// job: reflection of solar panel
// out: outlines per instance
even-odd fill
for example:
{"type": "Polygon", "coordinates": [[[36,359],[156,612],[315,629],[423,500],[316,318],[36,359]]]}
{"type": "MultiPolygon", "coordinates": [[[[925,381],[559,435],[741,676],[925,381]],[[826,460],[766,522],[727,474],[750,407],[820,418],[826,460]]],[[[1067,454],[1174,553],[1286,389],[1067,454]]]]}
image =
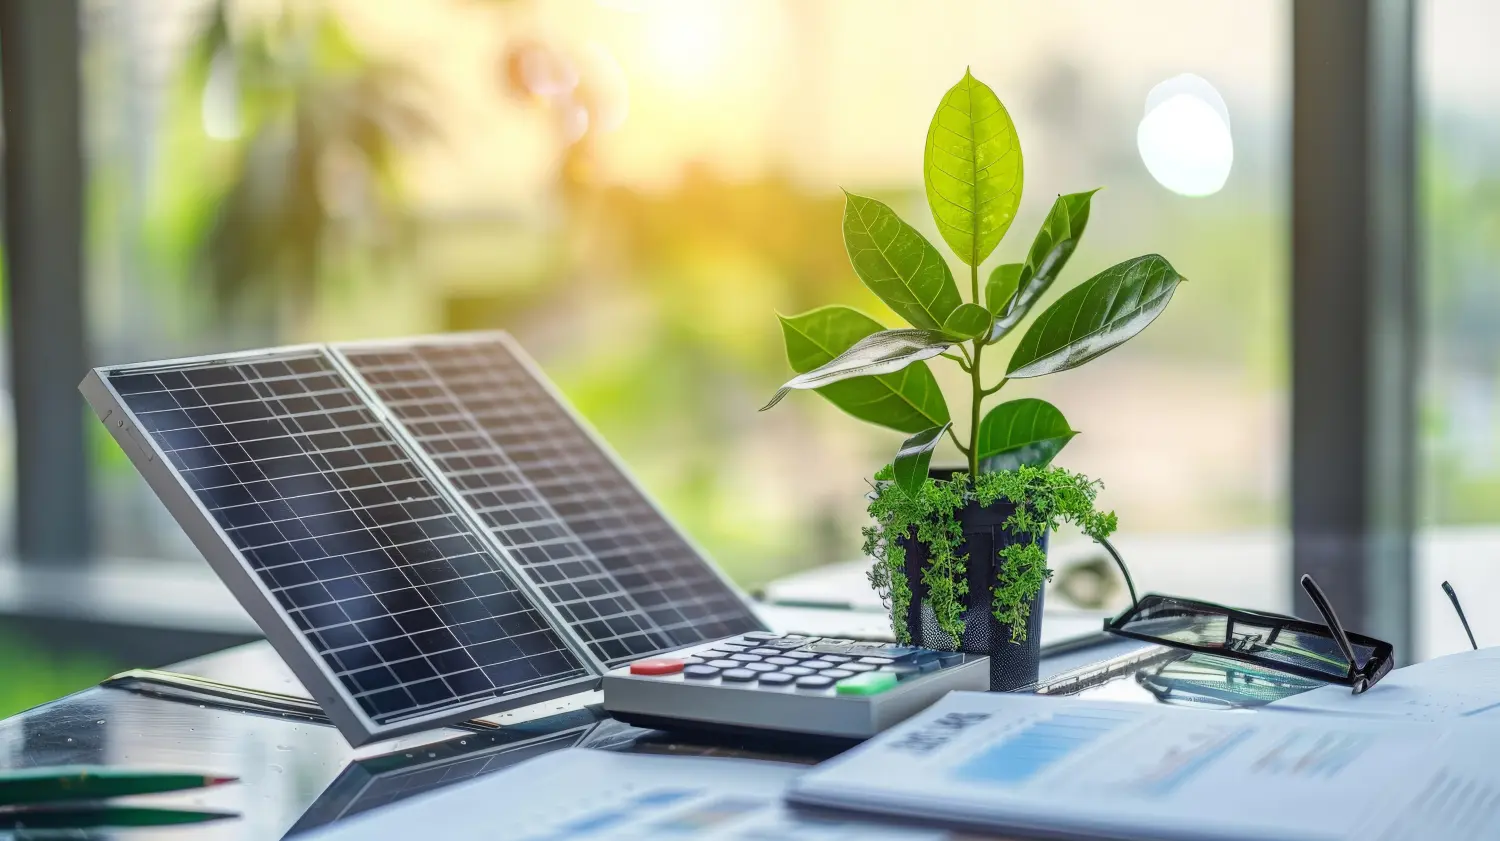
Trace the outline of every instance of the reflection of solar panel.
{"type": "Polygon", "coordinates": [[[353,760],[285,833],[289,837],[379,807],[508,768],[541,754],[586,744],[600,724],[598,716],[584,709],[507,727],[494,733],[476,734],[388,754],[353,760]]]}
{"type": "Polygon", "coordinates": [[[336,724],[356,744],[592,688],[603,670],[624,660],[761,627],[742,599],[656,510],[502,336],[490,334],[325,348],[306,347],[98,369],[81,386],[92,405],[197,545],[336,724]]]}

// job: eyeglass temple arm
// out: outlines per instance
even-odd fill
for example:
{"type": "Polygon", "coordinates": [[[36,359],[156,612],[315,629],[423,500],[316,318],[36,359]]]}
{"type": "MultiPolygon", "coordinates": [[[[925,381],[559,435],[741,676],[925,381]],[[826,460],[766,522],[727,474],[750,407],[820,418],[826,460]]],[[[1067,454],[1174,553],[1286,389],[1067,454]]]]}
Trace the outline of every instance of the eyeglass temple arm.
{"type": "Polygon", "coordinates": [[[1442,588],[1450,600],[1458,616],[1467,635],[1473,649],[1478,651],[1478,647],[1473,633],[1454,589],[1448,581],[1443,581],[1441,585],[1442,588]]]}
{"type": "Polygon", "coordinates": [[[1124,561],[1108,539],[1100,537],[1095,540],[1104,547],[1117,565],[1124,579],[1130,594],[1133,607],[1138,605],[1137,593],[1130,573],[1124,561]]]}
{"type": "Polygon", "coordinates": [[[1351,680],[1359,670],[1352,646],[1331,604],[1321,589],[1310,575],[1304,574],[1301,578],[1301,584],[1319,611],[1332,633],[1336,642],[1349,664],[1349,675],[1351,680]]]}

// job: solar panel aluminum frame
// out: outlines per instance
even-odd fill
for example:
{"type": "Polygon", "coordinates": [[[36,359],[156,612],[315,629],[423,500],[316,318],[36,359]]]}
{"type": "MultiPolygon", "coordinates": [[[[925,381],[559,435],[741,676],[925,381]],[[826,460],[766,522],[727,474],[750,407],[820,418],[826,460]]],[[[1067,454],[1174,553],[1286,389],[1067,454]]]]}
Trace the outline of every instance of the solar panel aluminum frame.
{"type": "MultiPolygon", "coordinates": [[[[346,357],[346,352],[392,350],[424,345],[461,345],[490,340],[499,342],[516,358],[524,369],[563,410],[566,415],[629,485],[646,500],[652,499],[616,452],[556,386],[536,362],[508,332],[500,330],[446,333],[420,336],[335,343],[328,346],[339,366],[383,414],[383,419],[401,432],[403,443],[411,444],[401,423],[390,417],[378,400],[373,399],[373,390],[346,357]]],[[[656,508],[663,521],[703,563],[725,588],[739,599],[760,624],[753,630],[766,631],[769,627],[755,610],[753,600],[715,564],[709,562],[707,552],[663,510],[656,508]]],[[[489,528],[475,514],[471,519],[490,540],[491,548],[509,560],[507,549],[492,538],[489,528]]],[[[443,474],[423,450],[415,448],[426,467],[439,475],[443,474]]],[[[523,577],[520,565],[512,562],[511,566],[523,577]]],[[[462,509],[467,515],[473,511],[465,502],[462,509]]]]}
{"type": "MultiPolygon", "coordinates": [[[[94,368],[78,386],[89,405],[190,539],[306,689],[353,747],[599,688],[604,668],[504,553],[494,554],[494,540],[485,529],[474,534],[505,567],[504,571],[537,610],[552,623],[552,629],[590,674],[553,685],[496,698],[482,699],[385,724],[377,723],[362,709],[252,569],[223,528],[177,472],[108,379],[110,374],[167,371],[193,365],[230,365],[298,353],[323,355],[346,381],[368,401],[364,383],[326,345],[308,344],[94,368]]],[[[387,433],[403,448],[423,477],[466,523],[472,523],[469,506],[457,498],[423,452],[413,449],[404,432],[376,402],[368,404],[387,433]]]]}

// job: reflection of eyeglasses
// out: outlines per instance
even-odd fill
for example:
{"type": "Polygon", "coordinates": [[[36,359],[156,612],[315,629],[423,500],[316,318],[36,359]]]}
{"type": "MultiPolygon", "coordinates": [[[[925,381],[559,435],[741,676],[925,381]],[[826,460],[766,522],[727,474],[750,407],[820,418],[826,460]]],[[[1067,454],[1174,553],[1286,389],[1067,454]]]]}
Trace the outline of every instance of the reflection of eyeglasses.
{"type": "Polygon", "coordinates": [[[1301,678],[1350,686],[1356,695],[1365,692],[1393,668],[1392,644],[1360,634],[1346,632],[1325,595],[1310,575],[1304,575],[1300,582],[1327,624],[1322,625],[1279,614],[1237,609],[1211,603],[1152,593],[1138,599],[1129,572],[1119,554],[1107,540],[1099,540],[1122,571],[1134,605],[1117,618],[1105,621],[1104,630],[1113,634],[1203,654],[1216,655],[1281,671],[1301,678]]]}

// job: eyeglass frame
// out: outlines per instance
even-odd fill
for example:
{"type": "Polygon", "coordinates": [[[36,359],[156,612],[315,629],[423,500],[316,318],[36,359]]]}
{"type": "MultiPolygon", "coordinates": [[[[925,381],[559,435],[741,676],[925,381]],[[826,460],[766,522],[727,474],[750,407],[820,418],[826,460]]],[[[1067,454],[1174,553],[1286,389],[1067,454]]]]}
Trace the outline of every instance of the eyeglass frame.
{"type": "Polygon", "coordinates": [[[1224,657],[1315,681],[1351,687],[1354,695],[1362,694],[1377,683],[1394,668],[1394,648],[1389,642],[1344,630],[1331,604],[1311,576],[1304,574],[1300,582],[1326,622],[1322,625],[1286,615],[1234,608],[1209,602],[1153,593],[1137,599],[1133,581],[1123,560],[1107,539],[1097,539],[1122,571],[1133,602],[1132,606],[1118,616],[1104,621],[1102,630],[1120,636],[1202,654],[1224,657]],[[1152,599],[1164,601],[1169,599],[1184,606],[1224,616],[1232,623],[1271,625],[1275,628],[1265,645],[1270,646],[1283,629],[1315,636],[1331,636],[1348,664],[1345,676],[1338,676],[1294,664],[1272,661],[1239,651],[1227,645],[1216,647],[1173,640],[1125,630],[1128,619],[1141,612],[1142,603],[1150,605],[1152,599]],[[1358,664],[1351,641],[1371,649],[1363,667],[1358,664]]]}

